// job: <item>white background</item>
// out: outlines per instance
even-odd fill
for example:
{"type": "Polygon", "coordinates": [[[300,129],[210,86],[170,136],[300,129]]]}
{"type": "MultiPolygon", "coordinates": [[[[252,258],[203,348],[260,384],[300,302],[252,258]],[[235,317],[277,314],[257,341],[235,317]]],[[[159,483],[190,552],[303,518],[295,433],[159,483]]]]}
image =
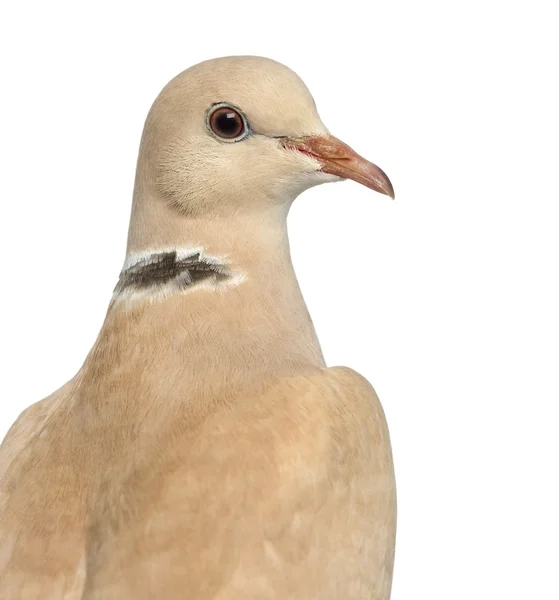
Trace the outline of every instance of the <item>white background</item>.
{"type": "Polygon", "coordinates": [[[289,220],[295,266],[329,364],[346,364],[366,375],[383,400],[392,435],[399,491],[399,529],[393,600],[559,599],[558,401],[559,331],[558,312],[559,122],[557,18],[551,2],[478,1],[337,2],[4,2],[0,17],[1,93],[0,97],[1,243],[2,271],[0,437],[23,408],[53,391],[77,371],[95,338],[123,260],[136,157],[143,121],[153,99],[169,78],[199,60],[228,54],[260,54],[285,62],[307,81],[328,129],[387,171],[398,193],[395,203],[351,182],[315,188],[296,201],[289,220]]]}

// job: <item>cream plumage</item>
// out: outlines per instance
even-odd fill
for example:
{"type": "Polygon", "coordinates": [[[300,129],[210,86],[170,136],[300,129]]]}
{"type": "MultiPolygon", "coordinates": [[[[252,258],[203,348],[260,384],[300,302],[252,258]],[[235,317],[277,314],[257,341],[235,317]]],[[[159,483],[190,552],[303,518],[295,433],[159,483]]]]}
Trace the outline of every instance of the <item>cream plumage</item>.
{"type": "Polygon", "coordinates": [[[368,382],[348,368],[327,368],[291,265],[285,221],[290,204],[302,190],[347,176],[388,195],[394,195],[387,176],[328,133],[304,84],[292,71],[274,61],[255,57],[231,57],[198,64],[172,80],[159,95],[148,115],[140,148],[126,262],[97,341],[77,375],[53,395],[29,407],[13,425],[0,449],[0,600],[263,599],[389,599],[391,585],[395,529],[395,488],[389,439],[381,405],[368,382]]]}

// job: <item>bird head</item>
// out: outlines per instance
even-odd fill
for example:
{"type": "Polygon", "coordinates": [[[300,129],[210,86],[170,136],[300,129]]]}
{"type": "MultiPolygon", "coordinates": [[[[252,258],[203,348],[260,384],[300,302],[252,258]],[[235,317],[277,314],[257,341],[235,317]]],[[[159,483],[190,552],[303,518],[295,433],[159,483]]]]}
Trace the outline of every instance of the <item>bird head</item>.
{"type": "Polygon", "coordinates": [[[154,103],[146,120],[138,168],[138,178],[150,191],[182,213],[193,217],[230,215],[261,210],[267,206],[288,207],[297,195],[308,188],[321,183],[343,179],[352,179],[378,192],[394,197],[392,185],[381,169],[360,156],[348,146],[330,134],[319,117],[314,100],[302,80],[290,69],[272,60],[258,57],[228,57],[203,62],[183,72],[166,85],[154,103]]]}

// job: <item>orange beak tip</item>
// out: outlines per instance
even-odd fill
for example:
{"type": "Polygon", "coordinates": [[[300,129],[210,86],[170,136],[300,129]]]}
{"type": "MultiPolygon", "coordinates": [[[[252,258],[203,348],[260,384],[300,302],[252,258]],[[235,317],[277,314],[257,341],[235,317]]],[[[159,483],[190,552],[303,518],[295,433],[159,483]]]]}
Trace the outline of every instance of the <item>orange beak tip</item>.
{"type": "Polygon", "coordinates": [[[318,135],[294,139],[288,139],[283,143],[288,147],[297,150],[315,159],[321,166],[321,171],[338,176],[343,179],[350,179],[362,184],[371,189],[395,199],[394,189],[388,177],[379,167],[363,158],[350,147],[333,136],[324,135],[318,135]]]}

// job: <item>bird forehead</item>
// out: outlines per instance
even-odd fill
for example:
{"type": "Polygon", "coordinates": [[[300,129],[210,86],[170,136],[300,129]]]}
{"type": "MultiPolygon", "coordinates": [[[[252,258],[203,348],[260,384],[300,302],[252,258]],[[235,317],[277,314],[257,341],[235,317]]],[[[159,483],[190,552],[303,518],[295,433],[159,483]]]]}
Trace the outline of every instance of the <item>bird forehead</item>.
{"type": "Polygon", "coordinates": [[[160,102],[164,108],[176,108],[180,112],[186,112],[190,118],[204,114],[213,105],[219,103],[228,104],[242,111],[255,131],[275,135],[298,135],[326,131],[317,113],[314,100],[304,82],[291,70],[277,62],[259,57],[228,57],[204,62],[188,69],[171,81],[161,93],[160,102]]]}

